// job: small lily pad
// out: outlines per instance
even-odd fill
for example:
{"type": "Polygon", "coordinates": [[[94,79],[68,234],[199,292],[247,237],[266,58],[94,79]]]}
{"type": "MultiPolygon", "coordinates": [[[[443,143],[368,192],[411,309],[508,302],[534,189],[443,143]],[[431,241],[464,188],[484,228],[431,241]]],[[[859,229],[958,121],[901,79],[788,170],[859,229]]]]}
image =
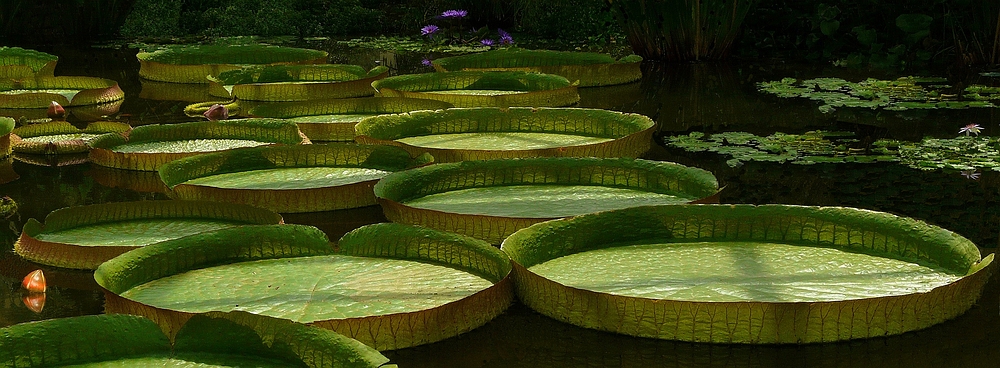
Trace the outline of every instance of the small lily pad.
{"type": "Polygon", "coordinates": [[[101,78],[72,76],[64,76],[60,77],[42,77],[36,78],[0,80],[0,108],[12,108],[35,109],[46,108],[54,101],[65,107],[101,104],[124,99],[124,93],[115,81],[101,78]]]}
{"type": "Polygon", "coordinates": [[[282,65],[260,66],[222,72],[217,76],[209,76],[209,93],[214,96],[234,99],[260,101],[303,101],[315,99],[349,98],[371,96],[376,92],[371,85],[374,81],[385,78],[388,74],[388,67],[379,66],[367,71],[356,65],[328,64],[317,65],[282,65]]]}
{"type": "Polygon", "coordinates": [[[72,154],[89,152],[90,148],[88,142],[100,135],[107,133],[126,132],[132,128],[128,125],[122,123],[107,121],[89,123],[85,129],[79,129],[65,121],[53,121],[51,122],[22,126],[14,129],[14,134],[18,137],[13,140],[13,150],[18,153],[35,154],[72,154]]]}

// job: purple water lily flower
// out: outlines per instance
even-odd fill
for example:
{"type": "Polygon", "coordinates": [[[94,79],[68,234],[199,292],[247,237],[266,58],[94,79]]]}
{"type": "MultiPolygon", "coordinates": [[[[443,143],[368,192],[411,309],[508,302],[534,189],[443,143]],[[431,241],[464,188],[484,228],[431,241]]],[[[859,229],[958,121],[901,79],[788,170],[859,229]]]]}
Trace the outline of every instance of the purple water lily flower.
{"type": "Polygon", "coordinates": [[[457,19],[464,18],[468,14],[466,10],[446,10],[438,17],[444,19],[457,19]]]}
{"type": "Polygon", "coordinates": [[[981,177],[981,173],[979,173],[974,170],[963,170],[965,171],[961,171],[961,175],[966,178],[968,179],[977,180],[981,177]]]}
{"type": "Polygon", "coordinates": [[[424,66],[431,66],[433,65],[431,60],[426,58],[422,60],[421,63],[424,66]]]}
{"type": "Polygon", "coordinates": [[[421,28],[421,34],[424,35],[431,35],[435,33],[439,30],[439,27],[435,25],[428,25],[421,28]]]}
{"type": "Polygon", "coordinates": [[[509,45],[514,43],[513,39],[509,33],[503,30],[498,28],[497,30],[500,37],[500,40],[501,44],[509,45]]]}
{"type": "Polygon", "coordinates": [[[978,136],[982,130],[985,130],[980,125],[976,124],[969,124],[964,127],[960,128],[959,134],[963,133],[967,136],[971,135],[969,134],[974,134],[978,136]]]}
{"type": "Polygon", "coordinates": [[[493,46],[495,42],[494,40],[490,39],[483,39],[479,42],[483,45],[486,46],[493,46]]]}

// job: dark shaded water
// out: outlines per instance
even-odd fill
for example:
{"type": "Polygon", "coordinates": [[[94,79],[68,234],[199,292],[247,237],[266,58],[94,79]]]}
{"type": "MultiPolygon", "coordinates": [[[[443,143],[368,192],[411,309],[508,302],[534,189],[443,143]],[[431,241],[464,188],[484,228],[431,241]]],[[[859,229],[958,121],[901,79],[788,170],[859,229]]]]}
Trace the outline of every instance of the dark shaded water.
{"type": "MultiPolygon", "coordinates": [[[[493,321],[474,331],[434,344],[384,353],[401,367],[841,367],[1000,367],[1000,282],[995,274],[977,305],[959,318],[927,329],[898,336],[828,344],[769,346],[697,344],[629,337],[580,328],[545,317],[517,304],[493,321]]],[[[1000,116],[992,109],[910,112],[843,111],[822,115],[813,101],[775,98],[755,92],[754,82],[791,77],[834,76],[852,80],[889,76],[823,67],[772,63],[768,64],[645,64],[643,81],[626,85],[581,90],[581,106],[647,114],[659,122],[661,136],[702,130],[706,132],[745,131],[763,135],[775,132],[798,133],[817,129],[854,131],[862,141],[886,138],[917,140],[924,136],[953,137],[964,124],[979,123],[987,134],[1000,132],[1000,116]]],[[[988,254],[1000,242],[1000,174],[987,172],[978,180],[969,180],[952,171],[920,171],[896,164],[825,164],[806,166],[750,162],[735,169],[725,164],[727,158],[712,154],[694,154],[658,147],[647,158],[675,161],[713,171],[724,187],[722,203],[774,203],[851,206],[879,210],[917,218],[953,230],[977,243],[988,254]]],[[[105,169],[87,164],[48,168],[14,159],[0,174],[11,181],[0,185],[0,193],[20,203],[20,211],[0,226],[0,326],[40,319],[102,313],[103,299],[89,272],[53,269],[28,263],[10,251],[18,230],[28,218],[42,219],[48,212],[66,206],[121,201],[164,199],[154,175],[105,169]],[[44,309],[38,314],[25,307],[19,287],[20,278],[35,268],[44,268],[50,284],[44,309]]],[[[115,117],[134,125],[190,121],[181,112],[188,102],[175,99],[198,99],[201,91],[179,90],[138,79],[134,48],[62,49],[41,49],[60,56],[57,75],[87,75],[118,80],[127,97],[115,117]]],[[[363,224],[385,221],[378,206],[361,209],[285,216],[286,222],[313,225],[323,229],[333,239],[363,224]]],[[[418,64],[423,55],[400,55],[359,50],[340,50],[331,45],[331,61],[372,67],[377,62],[393,67],[397,73],[425,72],[418,64]]],[[[996,82],[972,74],[951,76],[956,84],[996,82]]]]}

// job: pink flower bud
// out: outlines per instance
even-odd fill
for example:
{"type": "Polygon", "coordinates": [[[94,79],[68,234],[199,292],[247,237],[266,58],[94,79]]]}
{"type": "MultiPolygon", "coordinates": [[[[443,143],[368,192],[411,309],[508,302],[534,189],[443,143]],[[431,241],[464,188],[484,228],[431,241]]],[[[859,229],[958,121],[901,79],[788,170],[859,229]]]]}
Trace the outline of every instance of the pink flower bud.
{"type": "Polygon", "coordinates": [[[203,115],[210,121],[225,120],[229,118],[228,109],[224,105],[218,104],[213,104],[203,115]]]}
{"type": "Polygon", "coordinates": [[[65,116],[65,110],[58,102],[52,101],[47,111],[47,116],[52,119],[63,119],[65,116]]]}

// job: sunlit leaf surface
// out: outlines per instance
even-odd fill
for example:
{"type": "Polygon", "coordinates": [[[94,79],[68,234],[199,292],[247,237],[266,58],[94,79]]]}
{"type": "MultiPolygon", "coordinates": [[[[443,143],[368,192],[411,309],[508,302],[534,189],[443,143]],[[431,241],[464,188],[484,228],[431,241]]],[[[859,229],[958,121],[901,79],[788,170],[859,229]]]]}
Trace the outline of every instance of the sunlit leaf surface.
{"type": "Polygon", "coordinates": [[[170,219],[150,219],[103,223],[87,226],[78,227],[52,232],[41,233],[35,236],[36,239],[44,241],[89,246],[141,246],[188,235],[242,224],[242,222],[201,219],[192,219],[172,218],[170,219]]]}
{"type": "Polygon", "coordinates": [[[462,214],[474,214],[509,217],[550,218],[570,216],[600,211],[646,205],[687,203],[698,198],[658,193],[634,189],[580,185],[511,185],[491,187],[463,189],[430,195],[403,202],[408,206],[462,214]]]}
{"type": "Polygon", "coordinates": [[[300,168],[285,168],[258,170],[221,174],[197,178],[188,181],[183,184],[238,189],[296,189],[329,187],[379,179],[390,172],[376,169],[332,167],[302,167],[300,168]]]}
{"type": "Polygon", "coordinates": [[[155,280],[127,290],[122,296],[148,305],[189,312],[220,311],[244,311],[302,322],[420,311],[460,299],[493,285],[490,281],[466,272],[446,267],[411,261],[342,256],[316,256],[287,259],[273,259],[231,264],[195,270],[155,280]]]}
{"type": "Polygon", "coordinates": [[[516,150],[548,148],[593,144],[611,141],[615,140],[610,138],[592,137],[568,134],[520,132],[489,132],[485,133],[465,133],[430,135],[401,138],[396,141],[418,147],[445,149],[490,150],[516,150]]]}
{"type": "Polygon", "coordinates": [[[114,147],[113,151],[123,153],[178,153],[201,152],[210,152],[236,148],[262,146],[269,143],[251,140],[235,139],[193,139],[189,140],[152,142],[129,143],[114,147]]]}
{"type": "Polygon", "coordinates": [[[612,247],[564,256],[530,267],[531,271],[564,285],[622,296],[707,302],[755,301],[760,302],[810,302],[833,301],[922,293],[955,281],[963,276],[904,261],[829,248],[807,247],[776,243],[710,242],[660,243],[612,247]]]}

